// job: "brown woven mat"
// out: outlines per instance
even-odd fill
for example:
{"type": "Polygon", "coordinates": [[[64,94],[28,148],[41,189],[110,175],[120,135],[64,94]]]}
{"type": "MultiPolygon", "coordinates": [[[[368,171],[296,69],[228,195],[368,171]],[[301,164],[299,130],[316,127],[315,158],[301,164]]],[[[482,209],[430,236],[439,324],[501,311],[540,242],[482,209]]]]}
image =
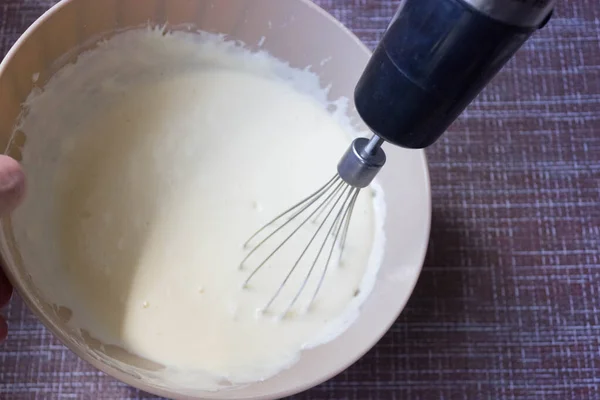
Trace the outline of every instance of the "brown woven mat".
{"type": "MultiPolygon", "coordinates": [[[[363,359],[336,378],[295,398],[302,399],[411,399],[496,399],[500,400],[559,399],[600,399],[600,3],[596,0],[562,0],[551,24],[526,45],[436,146],[428,150],[432,178],[434,211],[431,244],[422,277],[405,311],[386,336],[363,359]]],[[[0,349],[0,399],[155,399],[98,372],[65,349],[15,297],[7,312],[11,337],[0,349]]],[[[399,2],[386,0],[323,0],[317,1],[373,48],[399,2]]],[[[3,56],[17,38],[53,1],[0,0],[0,52],[3,56]]]]}

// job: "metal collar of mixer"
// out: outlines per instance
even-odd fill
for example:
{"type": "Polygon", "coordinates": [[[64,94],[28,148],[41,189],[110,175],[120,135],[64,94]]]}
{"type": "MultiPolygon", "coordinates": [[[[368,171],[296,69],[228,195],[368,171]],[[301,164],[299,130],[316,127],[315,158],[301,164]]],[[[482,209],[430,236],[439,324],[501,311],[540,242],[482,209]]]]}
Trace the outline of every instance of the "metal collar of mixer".
{"type": "Polygon", "coordinates": [[[355,139],[340,160],[337,167],[338,175],[347,183],[351,186],[357,188],[364,188],[370,185],[370,184],[386,162],[386,157],[385,153],[381,147],[385,141],[375,134],[371,139],[361,138],[355,139]]]}

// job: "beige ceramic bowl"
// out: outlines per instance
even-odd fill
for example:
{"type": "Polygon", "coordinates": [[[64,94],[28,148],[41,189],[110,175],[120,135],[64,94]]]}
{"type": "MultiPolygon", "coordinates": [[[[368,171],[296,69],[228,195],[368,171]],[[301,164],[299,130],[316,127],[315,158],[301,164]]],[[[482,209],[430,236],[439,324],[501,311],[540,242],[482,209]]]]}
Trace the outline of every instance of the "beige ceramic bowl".
{"type": "MultiPolygon", "coordinates": [[[[227,34],[230,38],[243,41],[252,49],[257,49],[259,43],[271,54],[299,68],[310,66],[322,79],[323,86],[331,84],[331,98],[352,97],[355,84],[370,55],[368,49],[342,25],[318,7],[305,0],[65,0],[54,7],[31,26],[10,51],[0,66],[0,146],[15,158],[20,159],[20,148],[24,145],[27,132],[16,132],[11,142],[11,136],[25,98],[35,86],[42,87],[56,69],[73,60],[83,49],[92,47],[99,39],[117,31],[141,26],[147,23],[166,25],[171,29],[196,29],[227,34]],[[31,76],[39,76],[35,84],[31,76]]],[[[271,399],[293,394],[320,383],[345,369],[370,349],[389,328],[405,305],[420,273],[427,244],[430,224],[430,194],[427,167],[423,152],[388,148],[388,163],[378,178],[384,189],[388,206],[385,229],[387,240],[385,258],[374,289],[364,305],[359,319],[342,336],[330,343],[304,352],[299,362],[291,368],[264,382],[217,392],[178,391],[167,385],[151,385],[143,379],[146,368],[153,368],[152,364],[113,348],[99,349],[98,343],[75,334],[64,324],[70,313],[58,305],[49,304],[41,297],[23,265],[12,235],[10,218],[2,221],[0,244],[7,273],[24,300],[41,321],[74,352],[97,368],[122,381],[147,391],[170,398],[243,399],[271,399]],[[125,371],[107,361],[107,357],[125,361],[134,367],[133,371],[125,371]]],[[[332,171],[324,171],[325,177],[332,171]]]]}

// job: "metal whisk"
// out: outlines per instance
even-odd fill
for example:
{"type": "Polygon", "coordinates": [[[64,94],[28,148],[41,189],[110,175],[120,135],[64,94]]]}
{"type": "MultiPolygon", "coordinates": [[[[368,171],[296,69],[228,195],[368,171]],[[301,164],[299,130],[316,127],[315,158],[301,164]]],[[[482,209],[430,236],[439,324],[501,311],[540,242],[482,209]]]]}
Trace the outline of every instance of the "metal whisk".
{"type": "Polygon", "coordinates": [[[385,163],[386,157],[381,147],[385,141],[376,135],[370,139],[356,138],[338,163],[337,172],[328,182],[313,193],[274,218],[253,234],[243,246],[250,250],[240,264],[240,269],[244,268],[257,250],[269,247],[268,255],[254,267],[244,283],[246,289],[249,283],[263,268],[302,228],[311,222],[315,222],[315,229],[310,239],[283,279],[280,285],[261,311],[266,312],[277,298],[302,260],[314,245],[316,254],[300,286],[282,315],[287,315],[300,297],[315,270],[321,271],[318,283],[308,304],[307,309],[312,305],[321,287],[337,245],[340,252],[340,258],[346,241],[352,214],[360,190],[368,186],[385,163]],[[278,233],[295,222],[299,223],[290,233],[281,240],[276,239],[278,233]],[[324,238],[319,243],[318,236],[326,232],[324,238]]]}

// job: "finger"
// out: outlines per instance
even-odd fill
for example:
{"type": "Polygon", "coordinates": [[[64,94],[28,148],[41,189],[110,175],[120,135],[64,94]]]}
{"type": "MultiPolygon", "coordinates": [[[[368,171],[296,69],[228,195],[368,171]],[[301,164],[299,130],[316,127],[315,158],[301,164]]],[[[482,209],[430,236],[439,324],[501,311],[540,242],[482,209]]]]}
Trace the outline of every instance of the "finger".
{"type": "Polygon", "coordinates": [[[4,318],[0,317],[0,342],[4,341],[6,338],[8,334],[8,326],[4,318]]]}
{"type": "Polygon", "coordinates": [[[12,158],[5,155],[0,155],[0,215],[4,215],[13,211],[21,202],[25,194],[26,183],[25,182],[25,175],[19,163],[12,158]]]}
{"type": "Polygon", "coordinates": [[[0,269],[0,308],[6,306],[10,299],[11,298],[13,289],[10,283],[6,277],[2,272],[0,269]]]}

